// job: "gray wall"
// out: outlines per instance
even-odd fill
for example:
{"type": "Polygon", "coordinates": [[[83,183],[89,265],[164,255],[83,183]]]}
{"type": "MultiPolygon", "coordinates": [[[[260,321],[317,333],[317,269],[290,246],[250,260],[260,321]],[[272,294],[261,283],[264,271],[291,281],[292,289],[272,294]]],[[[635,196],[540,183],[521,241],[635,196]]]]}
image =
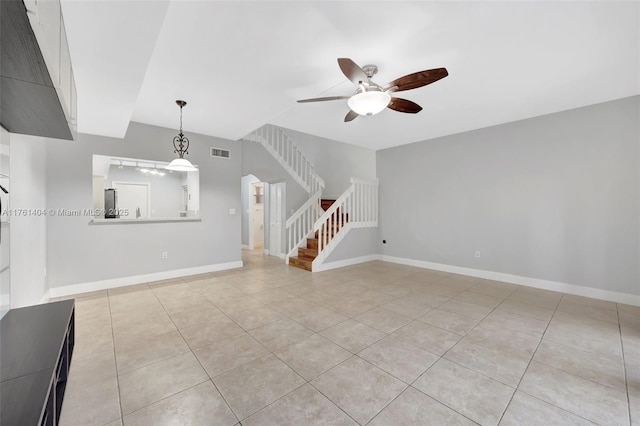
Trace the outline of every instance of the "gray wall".
{"type": "MultiPolygon", "coordinates": [[[[92,217],[47,217],[48,282],[51,288],[67,285],[238,261],[241,261],[240,238],[240,143],[191,133],[185,131],[191,142],[188,159],[200,167],[200,196],[201,222],[146,223],[95,225],[88,224],[92,217]],[[211,146],[231,150],[231,159],[211,158],[209,152],[211,146]],[[168,251],[168,260],[160,258],[163,251],[168,251]],[[228,213],[231,208],[237,209],[235,216],[228,213]]],[[[48,208],[88,209],[92,208],[92,154],[146,159],[169,162],[174,156],[171,142],[177,130],[135,123],[131,123],[124,140],[83,134],[75,141],[47,140],[47,204],[48,208]]]]}
{"type": "Polygon", "coordinates": [[[369,149],[307,134],[289,129],[283,129],[304,155],[314,166],[317,172],[325,182],[325,188],[323,192],[323,198],[336,199],[349,187],[351,177],[370,179],[376,179],[376,151],[369,149]]]}
{"type": "Polygon", "coordinates": [[[351,230],[334,250],[327,258],[324,263],[327,263],[354,258],[378,254],[378,250],[377,241],[379,234],[378,228],[360,228],[351,230]]]}
{"type": "Polygon", "coordinates": [[[47,248],[46,243],[47,215],[41,213],[46,213],[46,145],[48,141],[43,138],[16,134],[11,134],[10,163],[11,174],[10,209],[24,209],[23,214],[10,217],[11,285],[11,307],[15,308],[40,303],[48,290],[46,275],[47,248]]]}
{"type": "Polygon", "coordinates": [[[392,256],[512,274],[632,294],[640,294],[639,258],[640,224],[639,128],[640,96],[615,101],[384,150],[377,152],[377,168],[380,181],[380,239],[387,238],[388,245],[379,245],[380,253],[392,256]],[[480,259],[474,256],[476,249],[482,253],[480,259]]]}

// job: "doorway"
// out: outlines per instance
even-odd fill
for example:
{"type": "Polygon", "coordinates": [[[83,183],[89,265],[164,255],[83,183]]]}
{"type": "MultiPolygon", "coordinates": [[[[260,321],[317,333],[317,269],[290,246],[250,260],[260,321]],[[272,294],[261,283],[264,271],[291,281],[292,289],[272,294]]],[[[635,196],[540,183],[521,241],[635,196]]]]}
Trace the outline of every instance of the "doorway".
{"type": "Polygon", "coordinates": [[[262,182],[251,182],[250,201],[250,214],[249,219],[250,223],[249,242],[249,246],[251,250],[258,249],[264,249],[264,186],[262,182]]]}

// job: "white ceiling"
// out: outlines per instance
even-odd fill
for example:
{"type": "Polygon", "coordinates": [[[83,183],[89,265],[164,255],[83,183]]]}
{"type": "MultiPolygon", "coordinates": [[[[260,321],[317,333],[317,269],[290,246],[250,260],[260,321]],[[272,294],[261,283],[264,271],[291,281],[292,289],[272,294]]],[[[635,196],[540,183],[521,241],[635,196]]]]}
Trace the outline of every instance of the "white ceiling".
{"type": "Polygon", "coordinates": [[[541,2],[315,1],[85,1],[63,0],[62,5],[78,92],[78,131],[123,138],[130,120],[178,129],[180,111],[173,101],[184,98],[188,103],[184,110],[184,131],[237,140],[266,123],[374,149],[380,149],[625,97],[640,94],[640,1],[574,2],[541,2]],[[350,123],[342,122],[348,108],[345,101],[297,104],[295,99],[352,93],[355,87],[339,72],[337,57],[349,57],[362,66],[371,62],[380,68],[374,81],[383,84],[403,75],[425,69],[446,67],[450,75],[432,85],[397,94],[420,104],[424,110],[416,115],[386,110],[374,117],[360,117],[350,123]]]}

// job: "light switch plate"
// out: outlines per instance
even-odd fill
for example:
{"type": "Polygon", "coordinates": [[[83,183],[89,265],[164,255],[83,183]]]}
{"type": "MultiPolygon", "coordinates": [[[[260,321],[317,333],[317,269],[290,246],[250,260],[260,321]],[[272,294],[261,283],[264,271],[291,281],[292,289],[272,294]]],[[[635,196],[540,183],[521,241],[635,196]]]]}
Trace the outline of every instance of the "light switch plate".
{"type": "Polygon", "coordinates": [[[230,215],[234,215],[236,214],[236,210],[235,208],[231,208],[230,210],[229,208],[229,213],[230,215]]]}

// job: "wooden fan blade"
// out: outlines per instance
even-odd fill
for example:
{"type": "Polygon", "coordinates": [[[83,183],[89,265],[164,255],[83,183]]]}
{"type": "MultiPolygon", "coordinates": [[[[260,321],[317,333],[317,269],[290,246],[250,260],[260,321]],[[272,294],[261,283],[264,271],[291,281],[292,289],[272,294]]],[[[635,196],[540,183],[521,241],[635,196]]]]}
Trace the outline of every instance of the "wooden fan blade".
{"type": "Polygon", "coordinates": [[[348,122],[352,121],[360,115],[352,110],[350,110],[347,114],[344,119],[344,122],[348,122]]]}
{"type": "Polygon", "coordinates": [[[340,68],[345,76],[356,85],[359,85],[360,82],[367,82],[368,78],[366,74],[361,67],[357,65],[354,61],[349,58],[338,58],[337,60],[340,68]]]}
{"type": "Polygon", "coordinates": [[[449,72],[444,68],[433,69],[421,71],[401,77],[385,85],[383,89],[393,91],[395,92],[413,89],[427,85],[439,80],[447,76],[449,72]]]}
{"type": "Polygon", "coordinates": [[[387,107],[398,112],[409,113],[415,114],[421,111],[422,107],[415,103],[409,100],[398,98],[392,97],[390,102],[387,107]]]}
{"type": "Polygon", "coordinates": [[[347,99],[350,97],[348,96],[332,96],[330,97],[311,98],[307,99],[297,100],[298,103],[321,102],[326,101],[340,100],[343,99],[347,99]]]}

